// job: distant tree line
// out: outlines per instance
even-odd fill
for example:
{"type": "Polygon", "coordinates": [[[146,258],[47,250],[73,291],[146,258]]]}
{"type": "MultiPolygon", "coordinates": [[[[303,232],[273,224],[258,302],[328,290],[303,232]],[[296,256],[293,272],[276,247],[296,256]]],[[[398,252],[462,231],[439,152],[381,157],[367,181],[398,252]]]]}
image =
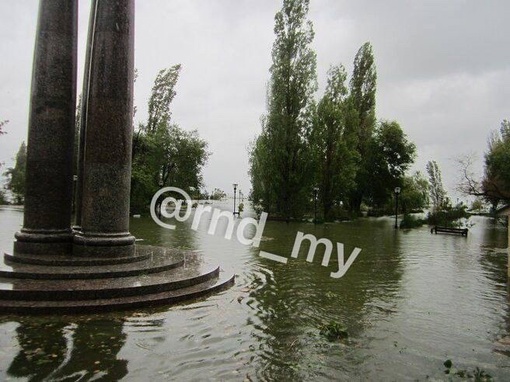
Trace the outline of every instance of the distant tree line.
{"type": "Polygon", "coordinates": [[[336,218],[343,209],[351,214],[359,214],[363,204],[376,208],[383,209],[392,201],[394,187],[403,186],[405,172],[413,162],[415,155],[415,145],[409,141],[397,121],[377,121],[375,113],[377,76],[371,44],[367,42],[359,50],[354,60],[354,68],[348,84],[346,71],[342,65],[332,66],[328,72],[327,86],[323,95],[317,103],[314,98],[317,88],[316,65],[316,55],[311,46],[314,36],[313,25],[307,18],[310,0],[284,0],[282,8],[275,16],[275,40],[272,50],[272,63],[268,88],[267,112],[262,119],[262,131],[250,148],[250,174],[252,185],[251,199],[264,210],[285,219],[301,217],[310,207],[316,189],[323,216],[327,220],[336,218]]]}

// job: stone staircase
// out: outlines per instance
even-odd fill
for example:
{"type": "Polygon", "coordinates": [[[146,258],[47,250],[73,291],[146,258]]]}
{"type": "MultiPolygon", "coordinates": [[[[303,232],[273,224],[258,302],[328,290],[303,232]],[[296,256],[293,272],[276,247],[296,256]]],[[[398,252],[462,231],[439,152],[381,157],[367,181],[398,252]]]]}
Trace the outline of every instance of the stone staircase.
{"type": "Polygon", "coordinates": [[[130,309],[175,303],[195,298],[226,289],[234,284],[234,275],[224,271],[196,253],[160,247],[137,245],[135,255],[130,257],[108,258],[87,258],[40,255],[17,254],[13,255],[6,253],[0,261],[0,313],[54,314],[59,313],[90,313],[106,311],[130,309]]]}

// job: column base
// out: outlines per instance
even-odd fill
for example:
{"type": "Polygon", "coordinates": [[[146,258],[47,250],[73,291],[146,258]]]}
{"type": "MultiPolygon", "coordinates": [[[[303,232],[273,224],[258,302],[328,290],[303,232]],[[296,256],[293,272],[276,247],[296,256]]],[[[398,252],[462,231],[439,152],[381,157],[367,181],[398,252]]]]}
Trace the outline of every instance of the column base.
{"type": "Polygon", "coordinates": [[[14,243],[14,254],[48,255],[54,255],[58,256],[63,255],[71,255],[72,250],[73,236],[71,229],[61,230],[33,230],[24,228],[15,234],[16,241],[14,243]]]}
{"type": "Polygon", "coordinates": [[[74,235],[72,250],[73,256],[82,257],[110,257],[114,258],[119,257],[126,257],[133,256],[135,252],[135,237],[128,233],[118,234],[86,234],[82,232],[79,232],[74,235]]]}

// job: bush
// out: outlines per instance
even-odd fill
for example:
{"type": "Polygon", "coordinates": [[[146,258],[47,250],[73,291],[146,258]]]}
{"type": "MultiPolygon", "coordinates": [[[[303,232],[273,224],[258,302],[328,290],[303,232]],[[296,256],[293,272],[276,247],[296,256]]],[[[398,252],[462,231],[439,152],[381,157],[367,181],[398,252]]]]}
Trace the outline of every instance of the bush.
{"type": "Polygon", "coordinates": [[[421,227],[424,223],[425,225],[426,221],[422,219],[417,218],[414,216],[410,214],[405,214],[404,217],[400,223],[400,228],[414,228],[421,227]]]}
{"type": "Polygon", "coordinates": [[[443,208],[433,213],[429,213],[427,219],[427,223],[430,225],[438,225],[443,226],[458,227],[463,226],[459,219],[467,219],[471,216],[467,211],[467,206],[461,203],[453,207],[449,205],[444,206],[443,208]]]}
{"type": "Polygon", "coordinates": [[[1,191],[0,189],[0,205],[5,205],[9,204],[9,203],[5,194],[2,189],[1,191]]]}
{"type": "Polygon", "coordinates": [[[337,322],[333,321],[328,324],[321,325],[319,329],[321,335],[325,336],[328,341],[332,342],[348,338],[348,333],[345,327],[337,322]]]}

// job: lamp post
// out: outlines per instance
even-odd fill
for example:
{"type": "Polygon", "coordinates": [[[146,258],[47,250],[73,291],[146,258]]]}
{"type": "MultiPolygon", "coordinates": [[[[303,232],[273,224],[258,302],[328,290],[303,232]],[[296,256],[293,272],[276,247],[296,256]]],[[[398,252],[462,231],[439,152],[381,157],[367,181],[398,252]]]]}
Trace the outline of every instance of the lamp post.
{"type": "Polygon", "coordinates": [[[238,214],[240,213],[236,212],[236,196],[237,188],[238,184],[236,183],[233,184],[234,192],[234,198],[233,213],[234,217],[237,213],[238,214]]]}
{"type": "MultiPolygon", "coordinates": [[[[157,211],[157,215],[160,220],[161,218],[161,212],[162,204],[162,200],[159,200],[157,205],[158,205],[157,211]]],[[[160,179],[158,184],[160,189],[164,186],[164,182],[163,179],[160,179]]]]}
{"type": "Polygon", "coordinates": [[[398,229],[398,197],[401,191],[401,188],[399,187],[395,187],[394,191],[395,195],[395,224],[394,228],[397,229],[398,229]]]}
{"type": "Polygon", "coordinates": [[[317,222],[317,198],[319,189],[320,188],[316,187],[313,189],[314,193],[314,224],[318,223],[317,222]]]}

